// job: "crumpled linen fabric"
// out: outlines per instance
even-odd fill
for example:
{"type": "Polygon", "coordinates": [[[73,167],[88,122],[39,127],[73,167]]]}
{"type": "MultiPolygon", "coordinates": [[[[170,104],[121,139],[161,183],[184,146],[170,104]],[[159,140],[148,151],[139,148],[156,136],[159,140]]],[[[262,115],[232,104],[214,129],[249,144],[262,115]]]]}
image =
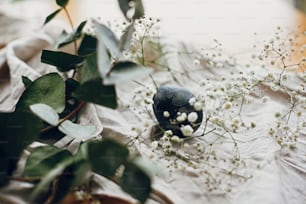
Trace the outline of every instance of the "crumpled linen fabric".
{"type": "MultiPolygon", "coordinates": [[[[266,130],[275,123],[275,118],[269,113],[274,109],[282,110],[289,106],[282,92],[273,92],[270,97],[271,99],[266,106],[262,106],[259,100],[244,110],[250,121],[256,121],[257,127],[243,134],[236,134],[235,137],[239,144],[241,157],[251,160],[262,161],[266,165],[258,171],[254,166],[253,173],[253,179],[235,188],[233,192],[226,195],[220,195],[210,194],[204,190],[200,175],[191,169],[179,169],[171,173],[166,172],[153,177],[153,191],[148,203],[168,203],[181,204],[191,202],[195,204],[199,203],[222,204],[255,204],[259,203],[268,204],[301,204],[306,203],[306,129],[301,130],[296,149],[289,152],[285,150],[280,149],[273,139],[269,137],[266,130]]],[[[9,42],[5,48],[0,51],[0,111],[13,111],[16,103],[24,88],[20,76],[26,76],[33,80],[46,73],[56,72],[56,68],[40,63],[40,54],[43,49],[52,48],[56,36],[62,28],[47,27],[43,31],[9,42]]],[[[117,139],[123,142],[128,141],[131,134],[131,127],[140,123],[141,119],[132,112],[127,110],[113,110],[88,103],[82,113],[80,123],[85,124],[93,124],[98,127],[96,134],[117,139]]],[[[26,199],[33,186],[27,183],[17,182],[11,182],[9,186],[0,190],[0,201],[10,203],[27,203],[26,199]]],[[[136,203],[136,201],[107,179],[96,175],[96,181],[98,185],[95,191],[127,199],[132,203],[136,203]]],[[[135,84],[131,83],[126,83],[117,87],[119,99],[123,103],[129,103],[135,84]]],[[[205,70],[202,74],[197,73],[191,74],[195,81],[200,80],[203,75],[217,81],[216,76],[230,71],[226,69],[205,70]]],[[[137,151],[145,158],[149,158],[152,153],[152,148],[149,141],[146,143],[136,144],[137,151]]],[[[70,146],[66,146],[72,139],[65,136],[62,140],[56,142],[55,145],[62,148],[67,148],[73,151],[80,141],[75,141],[70,146]]],[[[169,76],[164,73],[153,73],[153,77],[160,84],[169,82],[169,76]]],[[[287,86],[292,89],[296,89],[295,85],[301,80],[296,74],[292,73],[287,86]]],[[[189,59],[175,58],[169,60],[170,65],[184,61],[189,59]]],[[[159,164],[162,168],[168,164],[166,160],[161,159],[159,164]]],[[[186,88],[193,88],[193,82],[185,81],[186,88]]],[[[21,160],[21,168],[28,152],[26,151],[21,160]]],[[[254,71],[262,71],[254,66],[254,71]]],[[[236,67],[236,71],[242,68],[236,67]]]]}

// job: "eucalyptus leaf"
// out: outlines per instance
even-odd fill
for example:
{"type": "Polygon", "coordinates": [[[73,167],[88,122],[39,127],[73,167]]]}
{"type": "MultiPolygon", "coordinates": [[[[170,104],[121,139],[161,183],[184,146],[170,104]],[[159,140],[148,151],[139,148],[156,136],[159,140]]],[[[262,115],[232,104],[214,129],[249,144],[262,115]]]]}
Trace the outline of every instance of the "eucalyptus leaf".
{"type": "Polygon", "coordinates": [[[0,189],[3,185],[4,186],[8,183],[9,179],[8,170],[9,166],[9,162],[8,158],[4,156],[0,150],[1,155],[0,158],[0,164],[1,162],[0,169],[0,189]]]}
{"type": "Polygon", "coordinates": [[[65,121],[59,125],[59,130],[65,134],[69,136],[83,141],[87,140],[92,137],[97,135],[94,135],[97,129],[94,125],[84,125],[76,124],[70,121],[71,120],[67,120],[65,121]]]}
{"type": "Polygon", "coordinates": [[[143,17],[144,15],[144,9],[143,4],[141,0],[118,0],[119,6],[121,10],[125,17],[129,20],[131,20],[129,16],[127,16],[129,10],[132,8],[130,2],[134,2],[134,13],[132,17],[133,19],[137,19],[143,17]]]}
{"type": "Polygon", "coordinates": [[[66,100],[68,100],[72,98],[72,96],[71,96],[74,91],[80,86],[80,83],[74,79],[73,78],[69,78],[65,80],[66,91],[65,89],[66,100]]]}
{"type": "Polygon", "coordinates": [[[130,61],[121,61],[114,65],[109,75],[106,76],[103,80],[104,85],[109,85],[128,80],[132,80],[140,77],[144,77],[150,74],[153,70],[154,69],[142,66],[130,61]]]}
{"type": "Polygon", "coordinates": [[[134,0],[135,4],[135,12],[133,16],[133,19],[137,19],[143,17],[144,15],[144,9],[143,5],[142,0],[134,0]]]}
{"type": "Polygon", "coordinates": [[[122,12],[127,19],[128,19],[127,14],[127,13],[131,8],[129,4],[130,0],[118,0],[119,6],[122,12]]]}
{"type": "Polygon", "coordinates": [[[44,22],[44,26],[46,24],[54,18],[61,10],[61,9],[62,8],[58,9],[46,17],[45,21],[44,22]]]}
{"type": "Polygon", "coordinates": [[[27,77],[26,76],[22,76],[22,81],[25,87],[26,88],[27,88],[32,84],[32,80],[31,80],[27,77]]]}
{"type": "Polygon", "coordinates": [[[49,169],[50,170],[35,187],[33,191],[31,192],[30,199],[33,202],[42,192],[46,192],[49,188],[50,184],[60,175],[62,174],[66,167],[72,163],[73,161],[73,159],[69,158],[71,159],[67,159],[61,162],[49,169]]]}
{"type": "Polygon", "coordinates": [[[63,162],[70,158],[72,155],[68,150],[60,149],[54,146],[48,145],[49,146],[44,146],[35,148],[31,154],[29,156],[26,162],[25,168],[23,173],[25,177],[43,177],[47,174],[48,174],[50,170],[62,162],[63,162]]]}
{"type": "Polygon", "coordinates": [[[41,57],[41,62],[52,65],[57,67],[59,71],[64,72],[71,70],[76,68],[76,66],[84,61],[84,58],[79,56],[74,55],[59,51],[43,50],[41,57]]]}
{"type": "Polygon", "coordinates": [[[63,79],[56,73],[49,73],[33,81],[31,85],[25,90],[19,99],[16,105],[16,111],[30,111],[29,107],[34,104],[41,103],[48,105],[54,109],[59,113],[63,111],[65,107],[65,84],[63,79]]]}
{"type": "Polygon", "coordinates": [[[58,182],[60,185],[60,187],[55,189],[54,194],[53,203],[61,203],[60,201],[67,195],[69,191],[70,191],[74,188],[78,187],[85,182],[88,178],[88,177],[90,170],[90,166],[88,161],[84,160],[76,160],[74,157],[74,162],[67,166],[63,172],[58,178],[58,182]]]}
{"type": "Polygon", "coordinates": [[[67,4],[68,4],[69,0],[56,0],[57,5],[64,8],[67,4]]]}
{"type": "Polygon", "coordinates": [[[101,175],[110,177],[115,175],[117,169],[125,162],[128,157],[129,153],[129,151],[126,146],[123,145],[113,140],[107,139],[100,141],[88,142],[88,158],[91,164],[92,168],[92,170],[101,175]]]}
{"type": "Polygon", "coordinates": [[[64,30],[59,37],[57,41],[57,48],[60,48],[66,45],[71,43],[81,37],[82,31],[85,26],[87,21],[84,21],[80,23],[76,30],[70,33],[68,33],[64,30]]]}
{"type": "Polygon", "coordinates": [[[0,186],[5,185],[8,180],[7,178],[10,176],[15,169],[18,160],[22,152],[25,148],[39,137],[41,129],[43,125],[41,121],[37,117],[30,113],[20,112],[15,112],[11,113],[0,113],[0,127],[1,131],[0,138],[0,163],[1,161],[0,170],[0,186]]]}
{"type": "Polygon", "coordinates": [[[84,144],[81,144],[80,148],[76,155],[73,156],[73,162],[66,167],[63,173],[63,174],[58,177],[58,183],[61,183],[60,188],[56,189],[55,190],[55,194],[54,198],[53,203],[60,203],[61,199],[65,197],[70,190],[74,188],[79,186],[85,182],[88,181],[89,177],[91,174],[91,169],[90,162],[86,159],[87,151],[87,143],[82,143],[84,144]]]}
{"type": "Polygon", "coordinates": [[[98,46],[98,51],[97,49],[98,57],[98,69],[101,77],[102,77],[106,76],[109,72],[111,68],[111,62],[109,53],[106,48],[103,42],[99,41],[98,46]]]}
{"type": "Polygon", "coordinates": [[[83,65],[80,70],[81,79],[81,83],[83,83],[87,81],[95,79],[100,78],[100,76],[97,65],[97,54],[95,53],[93,53],[87,57],[83,65]]]}
{"type": "Polygon", "coordinates": [[[112,55],[114,57],[118,60],[122,59],[123,57],[123,56],[119,48],[119,41],[113,32],[106,26],[102,24],[95,20],[93,20],[94,28],[95,26],[96,34],[100,45],[102,42],[112,55]]]}
{"type": "Polygon", "coordinates": [[[89,55],[90,54],[94,52],[95,50],[96,52],[97,46],[97,38],[93,36],[88,34],[84,34],[83,38],[82,39],[81,43],[78,50],[78,55],[83,56],[89,55]]]}
{"type": "Polygon", "coordinates": [[[83,101],[90,102],[104,106],[112,108],[116,108],[117,106],[116,95],[116,91],[114,86],[113,85],[107,86],[103,85],[101,79],[95,79],[93,80],[87,81],[81,85],[80,86],[76,91],[72,93],[72,96],[78,99],[83,101]]]}
{"type": "Polygon", "coordinates": [[[59,117],[56,111],[51,107],[45,104],[38,103],[40,104],[35,104],[30,106],[30,110],[37,116],[44,121],[53,126],[57,126],[57,125],[59,122],[59,117]]]}
{"type": "Polygon", "coordinates": [[[151,180],[149,176],[140,168],[136,165],[130,162],[125,165],[125,168],[122,176],[120,180],[120,185],[122,189],[137,199],[142,203],[145,203],[151,191],[151,180]]]}
{"type": "Polygon", "coordinates": [[[121,35],[119,46],[121,51],[128,50],[135,31],[134,23],[131,23],[126,29],[122,36],[121,35]]]}

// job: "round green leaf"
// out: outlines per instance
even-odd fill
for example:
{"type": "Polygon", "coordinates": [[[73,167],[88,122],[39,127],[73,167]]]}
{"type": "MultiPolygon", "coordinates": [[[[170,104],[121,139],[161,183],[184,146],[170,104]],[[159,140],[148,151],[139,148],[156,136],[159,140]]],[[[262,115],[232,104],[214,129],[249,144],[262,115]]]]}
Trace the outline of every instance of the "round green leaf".
{"type": "Polygon", "coordinates": [[[139,77],[143,77],[148,75],[154,70],[151,68],[145,67],[137,64],[133,62],[127,61],[122,61],[115,64],[110,73],[110,74],[103,78],[103,84],[106,85],[116,84],[116,83],[128,80],[132,80],[137,78],[139,77]]]}
{"type": "Polygon", "coordinates": [[[56,127],[59,122],[59,117],[57,113],[54,109],[49,106],[45,104],[35,104],[30,106],[31,111],[41,119],[49,124],[56,127]]]}
{"type": "Polygon", "coordinates": [[[107,86],[103,85],[101,79],[96,79],[88,81],[87,81],[81,85],[80,86],[76,91],[72,93],[72,96],[78,99],[83,101],[90,102],[104,106],[112,108],[116,108],[117,106],[116,95],[116,91],[114,85],[107,86]]]}
{"type": "Polygon", "coordinates": [[[45,104],[51,107],[59,113],[63,111],[65,107],[65,84],[63,79],[56,73],[51,73],[43,76],[35,80],[23,93],[16,105],[16,111],[25,111],[30,112],[29,106],[34,104],[41,103],[45,104]]]}
{"type": "Polygon", "coordinates": [[[120,180],[120,185],[122,189],[137,199],[142,203],[145,203],[151,191],[151,180],[149,176],[140,168],[136,165],[132,163],[127,163],[124,170],[123,174],[120,180]]]}
{"type": "Polygon", "coordinates": [[[0,127],[1,131],[0,138],[0,181],[0,186],[5,185],[8,180],[8,178],[14,170],[21,154],[24,149],[35,140],[39,137],[42,126],[42,122],[37,117],[30,113],[18,112],[12,113],[0,113],[0,127]]]}
{"type": "Polygon", "coordinates": [[[43,192],[48,190],[50,185],[54,180],[57,177],[61,174],[62,174],[65,169],[68,165],[72,163],[73,160],[72,159],[68,159],[58,164],[52,168],[50,168],[50,170],[35,187],[33,191],[31,192],[30,199],[32,202],[33,203],[36,198],[43,192]]]}
{"type": "Polygon", "coordinates": [[[69,0],[56,0],[57,5],[61,7],[64,7],[68,4],[69,0]]]}
{"type": "Polygon", "coordinates": [[[60,149],[56,147],[49,145],[48,146],[44,146],[35,148],[28,158],[26,162],[25,168],[24,171],[24,176],[29,177],[42,177],[46,175],[53,168],[60,163],[64,161],[72,156],[70,152],[67,150],[60,149]]]}
{"type": "Polygon", "coordinates": [[[84,58],[79,56],[74,55],[59,51],[43,50],[41,57],[41,62],[55,66],[56,66],[59,71],[64,72],[74,69],[81,63],[84,61],[84,58]]]}
{"type": "Polygon", "coordinates": [[[119,41],[113,32],[106,26],[102,24],[95,20],[94,19],[93,23],[95,27],[96,33],[99,43],[103,43],[108,50],[109,50],[113,57],[117,58],[118,60],[123,58],[123,56],[119,48],[119,41]]]}
{"type": "Polygon", "coordinates": [[[96,51],[97,45],[97,38],[91,35],[85,34],[84,35],[84,36],[79,47],[78,51],[78,55],[83,56],[85,56],[92,53],[92,52],[96,51]]]}
{"type": "Polygon", "coordinates": [[[106,139],[101,141],[88,143],[88,158],[91,164],[93,171],[100,174],[104,176],[113,176],[116,172],[117,169],[125,162],[128,157],[129,153],[128,149],[123,145],[115,141],[108,139],[106,139]]]}
{"type": "Polygon", "coordinates": [[[83,141],[87,140],[92,137],[95,136],[97,128],[95,126],[91,125],[82,125],[73,123],[69,120],[65,120],[62,124],[59,125],[59,130],[65,134],[69,136],[83,141]]]}
{"type": "Polygon", "coordinates": [[[127,13],[128,11],[131,7],[129,5],[130,0],[118,0],[119,6],[122,12],[127,19],[127,13]]]}
{"type": "Polygon", "coordinates": [[[135,4],[135,12],[133,16],[133,19],[137,19],[143,17],[144,15],[144,9],[143,5],[142,0],[134,0],[135,4]]]}

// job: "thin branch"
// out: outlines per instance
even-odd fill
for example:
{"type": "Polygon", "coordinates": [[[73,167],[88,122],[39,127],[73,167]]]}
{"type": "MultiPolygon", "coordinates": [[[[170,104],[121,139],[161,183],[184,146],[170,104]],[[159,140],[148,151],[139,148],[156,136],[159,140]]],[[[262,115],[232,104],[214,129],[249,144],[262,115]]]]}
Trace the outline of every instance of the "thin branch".
{"type": "Polygon", "coordinates": [[[42,133],[46,132],[56,127],[57,127],[67,120],[68,120],[76,114],[84,107],[86,103],[82,101],[82,102],[79,103],[77,107],[63,118],[62,118],[56,126],[49,126],[45,128],[40,131],[42,133]]]}

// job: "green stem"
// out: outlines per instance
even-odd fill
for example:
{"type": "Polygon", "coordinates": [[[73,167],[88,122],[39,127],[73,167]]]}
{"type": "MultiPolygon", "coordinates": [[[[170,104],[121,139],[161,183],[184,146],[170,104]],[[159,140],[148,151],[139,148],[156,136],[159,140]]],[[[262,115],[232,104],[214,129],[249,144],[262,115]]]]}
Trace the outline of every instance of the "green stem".
{"type": "MultiPolygon", "coordinates": [[[[72,30],[74,31],[74,27],[71,16],[70,16],[69,12],[65,6],[64,9],[63,7],[65,13],[67,17],[72,30]]],[[[75,38],[73,41],[74,48],[74,52],[76,56],[77,54],[77,42],[75,38]]],[[[77,67],[76,67],[73,72],[72,77],[72,78],[77,79],[77,67]]]]}
{"type": "MultiPolygon", "coordinates": [[[[67,17],[70,25],[73,31],[74,31],[74,27],[71,16],[70,15],[66,7],[64,7],[64,10],[67,17]]],[[[76,55],[77,53],[77,45],[76,40],[73,41],[74,45],[74,49],[76,55]]]]}

